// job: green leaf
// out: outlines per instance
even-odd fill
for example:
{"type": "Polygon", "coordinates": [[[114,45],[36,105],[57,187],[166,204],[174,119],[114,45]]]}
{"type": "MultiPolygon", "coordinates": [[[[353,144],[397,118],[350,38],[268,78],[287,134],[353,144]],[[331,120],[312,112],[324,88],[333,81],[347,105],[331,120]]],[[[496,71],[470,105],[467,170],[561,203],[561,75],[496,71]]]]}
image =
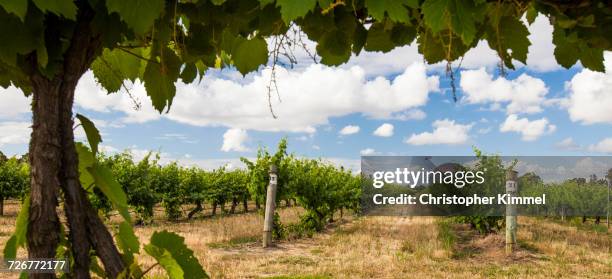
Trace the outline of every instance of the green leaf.
{"type": "Polygon", "coordinates": [[[86,190],[90,191],[93,189],[90,186],[94,184],[94,180],[90,173],[89,174],[88,168],[92,166],[96,162],[92,152],[83,144],[79,142],[75,143],[77,152],[79,159],[79,172],[80,176],[79,179],[81,184],[86,190]]]}
{"type": "Polygon", "coordinates": [[[507,67],[514,69],[511,59],[515,59],[525,64],[526,64],[527,54],[529,45],[531,44],[528,38],[529,32],[526,26],[517,18],[509,16],[502,16],[499,21],[498,26],[493,25],[492,27],[487,29],[487,41],[491,48],[497,51],[499,55],[503,60],[507,67]]]}
{"type": "Polygon", "coordinates": [[[124,50],[116,49],[112,50],[104,49],[103,53],[93,62],[91,68],[98,82],[110,93],[119,91],[123,84],[124,80],[128,79],[134,81],[138,78],[141,65],[141,60],[135,55],[142,56],[142,50],[137,48],[137,49],[124,50]],[[127,53],[128,51],[133,54],[127,53]]]}
{"type": "Polygon", "coordinates": [[[391,35],[389,31],[385,30],[385,24],[378,22],[373,24],[368,31],[367,38],[365,46],[365,50],[370,51],[378,51],[387,52],[395,48],[395,44],[391,41],[391,35]]]}
{"type": "Polygon", "coordinates": [[[16,220],[15,227],[15,231],[9,239],[5,245],[4,249],[3,254],[4,259],[15,259],[16,257],[17,249],[21,247],[25,247],[26,243],[26,239],[28,223],[29,213],[30,200],[29,196],[24,199],[16,220]]]}
{"type": "Polygon", "coordinates": [[[426,0],[422,6],[422,11],[425,23],[435,33],[439,33],[440,31],[450,29],[461,38],[465,45],[471,44],[475,37],[476,33],[476,21],[480,20],[480,14],[484,9],[484,5],[477,6],[473,1],[453,0],[426,0]]]}
{"type": "Polygon", "coordinates": [[[184,238],[174,233],[166,231],[152,233],[150,244],[168,251],[180,266],[185,273],[185,279],[194,279],[209,278],[198,260],[194,255],[193,251],[186,246],[184,242],[184,238]]]}
{"type": "Polygon", "coordinates": [[[33,0],[34,4],[41,10],[46,12],[50,12],[64,17],[72,20],[76,20],[77,8],[73,0],[33,0]]]}
{"type": "Polygon", "coordinates": [[[435,36],[430,32],[426,32],[425,34],[422,34],[417,38],[418,44],[419,53],[422,53],[424,57],[429,64],[434,64],[438,62],[442,61],[446,58],[446,54],[444,46],[441,43],[439,38],[435,36]]]}
{"type": "Polygon", "coordinates": [[[529,24],[532,25],[536,18],[537,18],[538,12],[533,5],[530,5],[526,12],[526,18],[529,24]]]}
{"type": "Polygon", "coordinates": [[[157,247],[151,244],[149,244],[144,247],[145,251],[154,258],[155,258],[159,265],[163,267],[166,271],[170,279],[182,279],[187,277],[184,277],[184,272],[181,267],[173,257],[171,253],[167,250],[162,248],[157,247]]]}
{"type": "Polygon", "coordinates": [[[368,9],[369,14],[379,21],[383,21],[386,14],[392,20],[397,22],[408,23],[410,22],[410,17],[408,11],[406,7],[418,8],[419,4],[417,0],[365,0],[365,4],[368,9]]]}
{"type": "Polygon", "coordinates": [[[108,199],[119,212],[124,219],[129,222],[131,218],[128,211],[127,197],[121,186],[115,179],[112,172],[106,167],[98,164],[95,164],[87,169],[94,179],[96,186],[108,199]]]}
{"type": "Polygon", "coordinates": [[[186,64],[184,68],[181,73],[180,77],[184,83],[190,83],[194,81],[197,76],[197,72],[198,72],[196,65],[192,63],[188,63],[190,64],[186,64]]]}
{"type": "MultiPolygon", "coordinates": [[[[22,22],[16,15],[6,13],[3,9],[0,9],[0,34],[0,61],[8,65],[13,66],[17,66],[17,54],[23,55],[45,47],[44,38],[44,29],[43,16],[41,12],[33,13],[29,13],[27,23],[22,22]]],[[[16,68],[11,68],[9,74],[15,75],[21,72],[16,68]]]]}
{"type": "Polygon", "coordinates": [[[605,67],[603,62],[604,58],[603,53],[603,49],[599,49],[586,46],[580,49],[582,50],[579,53],[581,62],[583,66],[591,70],[601,72],[605,72],[605,67]]]}
{"type": "Polygon", "coordinates": [[[27,11],[28,1],[28,0],[5,0],[0,2],[0,6],[4,8],[6,12],[15,14],[16,15],[17,15],[23,22],[27,11]]]}
{"type": "Polygon", "coordinates": [[[423,3],[422,7],[421,7],[425,24],[434,32],[437,33],[444,29],[448,28],[449,26],[447,14],[447,7],[450,0],[428,0],[423,3]]]}
{"type": "Polygon", "coordinates": [[[572,67],[578,60],[578,56],[580,53],[580,49],[577,44],[569,41],[565,35],[565,31],[559,28],[555,28],[553,35],[553,42],[555,46],[554,54],[557,62],[562,66],[566,68],[572,67]]]}
{"type": "Polygon", "coordinates": [[[260,65],[266,64],[268,57],[268,53],[267,44],[265,40],[256,36],[255,38],[249,39],[238,38],[233,42],[234,46],[231,52],[232,59],[238,71],[244,75],[252,71],[257,70],[260,65]]]}
{"type": "Polygon", "coordinates": [[[178,79],[181,63],[178,56],[169,48],[164,48],[162,51],[162,56],[158,63],[151,61],[148,62],[145,69],[143,78],[145,83],[145,88],[149,97],[151,98],[153,106],[161,113],[167,105],[169,110],[176,92],[176,88],[174,82],[178,79]]]}
{"type": "Polygon", "coordinates": [[[90,146],[93,152],[94,158],[98,151],[98,146],[101,141],[102,143],[102,139],[98,130],[95,126],[93,122],[86,117],[80,114],[75,115],[79,120],[85,132],[90,146]]]}
{"type": "Polygon", "coordinates": [[[120,16],[136,33],[141,35],[147,33],[151,28],[156,20],[161,16],[165,6],[165,2],[162,0],[106,0],[107,5],[109,12],[117,12],[120,16]]]}
{"type": "Polygon", "coordinates": [[[305,15],[315,7],[317,0],[298,0],[300,1],[292,0],[277,0],[276,3],[281,9],[281,16],[284,22],[288,24],[292,21],[305,15]]]}
{"type": "Polygon", "coordinates": [[[319,41],[316,48],[318,54],[321,55],[321,63],[328,65],[339,65],[348,61],[351,55],[351,46],[347,34],[342,31],[343,30],[334,29],[322,35],[319,41]]]}
{"type": "Polygon", "coordinates": [[[124,221],[119,224],[119,231],[117,235],[117,243],[119,247],[122,251],[124,255],[127,259],[126,259],[129,263],[133,262],[133,255],[139,252],[140,246],[139,240],[136,236],[130,223],[124,221]]]}

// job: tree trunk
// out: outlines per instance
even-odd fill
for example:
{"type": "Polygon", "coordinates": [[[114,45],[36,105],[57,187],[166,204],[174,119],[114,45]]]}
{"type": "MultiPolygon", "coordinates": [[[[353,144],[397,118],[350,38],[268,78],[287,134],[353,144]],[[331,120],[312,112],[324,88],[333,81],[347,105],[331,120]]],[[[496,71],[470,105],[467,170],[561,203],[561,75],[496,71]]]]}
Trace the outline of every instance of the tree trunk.
{"type": "Polygon", "coordinates": [[[245,213],[248,212],[248,199],[246,198],[244,198],[242,202],[243,202],[243,208],[245,213]]]}
{"type": "MultiPolygon", "coordinates": [[[[34,91],[32,104],[33,116],[32,134],[29,149],[29,158],[31,165],[30,175],[31,179],[30,204],[27,237],[28,254],[29,258],[55,258],[57,248],[59,241],[60,222],[56,211],[60,180],[60,171],[62,159],[60,127],[60,103],[59,88],[52,86],[48,80],[40,76],[34,76],[32,80],[34,91]]],[[[30,278],[55,278],[55,274],[35,274],[30,274],[30,278]]]]}
{"type": "Polygon", "coordinates": [[[188,219],[192,219],[193,216],[199,212],[200,212],[204,209],[201,202],[199,201],[197,201],[196,204],[196,208],[195,208],[191,211],[188,214],[188,219]]]}
{"type": "Polygon", "coordinates": [[[213,202],[213,203],[212,207],[213,205],[212,214],[210,215],[214,216],[216,215],[217,205],[218,207],[217,202],[213,202]]]}
{"type": "Polygon", "coordinates": [[[255,201],[256,205],[256,209],[259,210],[260,210],[261,207],[260,202],[258,198],[256,198],[255,201]]]}
{"type": "MultiPolygon", "coordinates": [[[[50,79],[37,72],[36,56],[30,55],[28,59],[33,69],[30,78],[33,90],[32,110],[33,114],[32,134],[29,149],[29,157],[31,168],[30,210],[27,234],[28,256],[32,258],[55,258],[59,240],[60,224],[57,212],[59,189],[63,192],[65,213],[68,220],[70,245],[74,259],[69,278],[89,278],[90,252],[92,247],[103,263],[108,276],[115,279],[125,267],[111,235],[96,213],[79,181],[78,160],[74,140],[72,110],[76,85],[84,72],[88,69],[100,47],[100,38],[94,36],[89,25],[94,15],[86,1],[79,1],[77,20],[69,46],[64,55],[63,67],[59,74],[50,79]]],[[[55,278],[55,274],[33,273],[28,276],[33,279],[44,278],[55,278]]]]}
{"type": "Polygon", "coordinates": [[[286,198],[288,199],[285,199],[286,207],[291,207],[290,199],[286,198]]]}
{"type": "Polygon", "coordinates": [[[234,197],[232,200],[231,208],[230,209],[230,213],[233,214],[235,213],[235,209],[238,204],[238,199],[234,197]]]}
{"type": "Polygon", "coordinates": [[[3,216],[4,214],[4,198],[0,196],[0,216],[3,216]]]}

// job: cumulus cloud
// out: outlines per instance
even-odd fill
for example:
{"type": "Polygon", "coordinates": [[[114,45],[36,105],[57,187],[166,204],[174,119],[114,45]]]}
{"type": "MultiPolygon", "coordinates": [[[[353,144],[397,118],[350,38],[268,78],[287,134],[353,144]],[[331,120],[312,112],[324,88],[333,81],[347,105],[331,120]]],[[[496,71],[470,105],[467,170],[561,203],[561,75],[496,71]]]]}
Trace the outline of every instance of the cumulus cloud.
{"type": "Polygon", "coordinates": [[[367,149],[364,149],[360,151],[360,155],[365,156],[369,156],[377,154],[378,153],[374,150],[376,149],[369,148],[365,148],[367,149]]]}
{"type": "Polygon", "coordinates": [[[92,72],[88,71],[82,76],[77,85],[75,93],[75,103],[77,107],[97,112],[110,112],[117,111],[125,114],[121,121],[127,123],[142,123],[158,119],[162,116],[154,110],[150,98],[146,95],[146,91],[142,82],[138,81],[134,83],[126,81],[125,84],[130,93],[123,88],[119,92],[110,94],[98,84],[92,72]],[[139,108],[136,108],[137,104],[139,108]]]}
{"type": "Polygon", "coordinates": [[[7,144],[24,144],[29,142],[31,131],[31,122],[21,122],[9,121],[7,122],[0,122],[0,147],[7,144]]]}
{"type": "Polygon", "coordinates": [[[607,153],[611,153],[612,155],[612,137],[608,138],[606,138],[599,142],[595,144],[589,146],[589,150],[594,152],[607,153]]]}
{"type": "Polygon", "coordinates": [[[454,120],[444,119],[434,121],[432,125],[434,129],[432,132],[425,132],[418,134],[413,134],[404,142],[414,145],[426,145],[441,144],[454,145],[466,143],[470,138],[468,134],[474,124],[457,124],[454,120]]]}
{"type": "Polygon", "coordinates": [[[563,150],[571,150],[569,151],[580,150],[581,148],[581,146],[575,142],[573,138],[569,137],[555,144],[555,148],[556,147],[563,150]]]}
{"type": "Polygon", "coordinates": [[[528,49],[527,62],[527,67],[531,70],[539,72],[546,72],[558,70],[562,68],[557,62],[554,56],[554,51],[555,47],[552,41],[553,27],[546,16],[540,14],[536,18],[534,22],[528,27],[530,34],[528,37],[531,43],[528,49]]]}
{"type": "Polygon", "coordinates": [[[610,110],[612,107],[612,52],[604,52],[604,62],[606,69],[606,73],[595,72],[588,69],[584,69],[579,72],[566,84],[566,88],[569,92],[569,97],[567,101],[567,108],[571,120],[575,122],[580,122],[583,124],[606,123],[612,123],[612,114],[610,110]]]}
{"type": "Polygon", "coordinates": [[[548,89],[542,80],[525,74],[520,75],[516,80],[509,80],[503,77],[499,77],[495,79],[492,75],[488,74],[484,68],[476,70],[461,71],[461,77],[460,86],[465,95],[463,102],[470,104],[490,104],[494,107],[498,107],[502,104],[507,104],[506,111],[509,114],[522,113],[535,113],[543,111],[541,107],[545,99],[548,89]]]}
{"type": "Polygon", "coordinates": [[[394,132],[394,127],[392,124],[388,123],[384,123],[376,129],[373,133],[375,136],[384,137],[389,137],[393,136],[394,132]]]}
{"type": "Polygon", "coordinates": [[[545,134],[553,133],[556,129],[556,126],[552,124],[545,118],[540,119],[531,121],[527,118],[520,118],[515,114],[513,114],[508,116],[504,122],[500,126],[500,132],[514,132],[522,134],[522,140],[527,141],[533,141],[545,134]]]}
{"type": "Polygon", "coordinates": [[[330,118],[356,113],[372,118],[381,119],[392,118],[394,114],[403,112],[427,104],[429,92],[440,90],[438,76],[427,77],[425,66],[419,62],[410,66],[401,74],[390,80],[380,76],[372,80],[367,80],[361,67],[356,66],[349,69],[325,67],[320,65],[311,65],[302,72],[289,71],[283,68],[277,68],[276,78],[278,82],[279,96],[272,96],[271,102],[278,118],[274,119],[269,111],[266,86],[269,80],[270,69],[265,69],[250,82],[245,84],[219,79],[206,79],[200,85],[192,84],[178,84],[178,93],[171,110],[167,117],[178,122],[201,126],[226,126],[236,128],[266,131],[315,132],[317,126],[327,124],[330,118]]]}
{"type": "Polygon", "coordinates": [[[244,144],[248,139],[248,134],[246,130],[233,128],[226,131],[223,136],[223,144],[220,151],[228,152],[232,151],[245,152],[250,150],[244,144]]]}
{"type": "Polygon", "coordinates": [[[13,119],[25,113],[30,112],[31,97],[25,97],[21,90],[11,85],[7,89],[0,87],[0,119],[7,119],[11,118],[13,119]]]}
{"type": "Polygon", "coordinates": [[[341,135],[350,135],[358,133],[360,131],[360,127],[355,125],[348,125],[344,127],[339,131],[340,136],[341,135]]]}

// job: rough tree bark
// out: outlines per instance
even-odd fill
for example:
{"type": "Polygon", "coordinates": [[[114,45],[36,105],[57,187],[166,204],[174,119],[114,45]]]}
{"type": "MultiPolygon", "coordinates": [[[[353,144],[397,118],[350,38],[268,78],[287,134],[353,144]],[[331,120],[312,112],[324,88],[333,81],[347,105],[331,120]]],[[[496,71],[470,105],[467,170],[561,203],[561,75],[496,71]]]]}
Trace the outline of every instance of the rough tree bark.
{"type": "Polygon", "coordinates": [[[233,214],[235,213],[236,206],[238,205],[238,200],[235,196],[232,200],[231,208],[230,209],[230,213],[233,214]]]}
{"type": "Polygon", "coordinates": [[[196,206],[193,210],[188,213],[188,219],[192,219],[194,215],[198,213],[199,212],[201,212],[204,208],[201,201],[196,201],[196,206]]]}
{"type": "MultiPolygon", "coordinates": [[[[107,276],[114,278],[124,269],[124,264],[110,234],[96,213],[79,181],[78,160],[74,141],[72,108],[74,99],[74,92],[79,79],[89,67],[100,49],[100,40],[91,30],[90,24],[94,15],[86,1],[77,1],[79,12],[70,45],[64,56],[64,63],[62,71],[51,79],[34,70],[30,76],[33,89],[33,123],[29,154],[31,165],[31,200],[27,239],[29,258],[54,258],[59,241],[59,233],[60,225],[57,210],[60,188],[64,196],[64,208],[68,222],[70,243],[74,260],[70,277],[77,278],[89,278],[90,250],[94,249],[104,265],[107,276]]],[[[30,274],[30,278],[55,278],[55,274],[30,274]]],[[[33,70],[38,62],[30,55],[33,70]]]]}
{"type": "Polygon", "coordinates": [[[4,197],[0,196],[0,216],[3,216],[4,214],[4,197]]]}

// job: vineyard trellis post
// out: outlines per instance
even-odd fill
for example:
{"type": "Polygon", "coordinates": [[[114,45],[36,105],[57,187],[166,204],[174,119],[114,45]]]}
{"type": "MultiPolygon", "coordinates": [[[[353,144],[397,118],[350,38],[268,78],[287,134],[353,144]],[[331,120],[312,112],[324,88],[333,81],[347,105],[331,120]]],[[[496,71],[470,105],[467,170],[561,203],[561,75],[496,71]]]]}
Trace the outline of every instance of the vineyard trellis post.
{"type": "MultiPolygon", "coordinates": [[[[506,205],[506,250],[505,248],[507,254],[511,254],[516,244],[517,218],[517,214],[516,205],[511,203],[506,205]]],[[[517,172],[511,169],[506,171],[506,193],[512,197],[516,196],[518,192],[517,172]]]]}
{"type": "Polygon", "coordinates": [[[606,219],[607,227],[609,230],[610,226],[610,199],[612,183],[612,168],[608,170],[607,178],[608,190],[607,206],[606,215],[606,219]]]}
{"type": "Polygon", "coordinates": [[[276,203],[275,205],[276,198],[278,169],[275,164],[271,164],[269,172],[269,184],[267,190],[264,225],[263,236],[263,247],[265,248],[270,246],[272,242],[272,235],[276,203]]]}

